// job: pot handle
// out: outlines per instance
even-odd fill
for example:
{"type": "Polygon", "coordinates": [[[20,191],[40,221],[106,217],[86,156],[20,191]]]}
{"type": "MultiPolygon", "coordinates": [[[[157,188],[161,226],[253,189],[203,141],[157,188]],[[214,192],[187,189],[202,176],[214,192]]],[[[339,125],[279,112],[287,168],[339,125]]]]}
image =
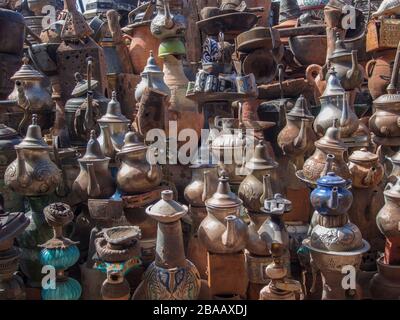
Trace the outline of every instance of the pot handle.
{"type": "Polygon", "coordinates": [[[315,78],[321,73],[322,69],[323,68],[319,65],[315,64],[312,64],[307,67],[305,72],[306,80],[311,84],[316,87],[316,85],[315,78]]]}
{"type": "Polygon", "coordinates": [[[368,79],[372,77],[372,74],[374,70],[375,66],[377,62],[374,58],[373,60],[369,60],[366,65],[365,68],[366,74],[368,79]]]}

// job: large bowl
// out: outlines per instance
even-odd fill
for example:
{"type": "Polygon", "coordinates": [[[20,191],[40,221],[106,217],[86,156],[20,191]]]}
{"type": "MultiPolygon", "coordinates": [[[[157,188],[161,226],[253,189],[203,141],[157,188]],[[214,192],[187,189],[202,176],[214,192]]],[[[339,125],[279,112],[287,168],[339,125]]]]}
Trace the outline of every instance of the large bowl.
{"type": "Polygon", "coordinates": [[[306,66],[313,64],[324,65],[326,60],[327,44],[327,39],[326,35],[304,35],[300,36],[289,37],[289,46],[295,57],[295,58],[301,65],[306,66]]]}

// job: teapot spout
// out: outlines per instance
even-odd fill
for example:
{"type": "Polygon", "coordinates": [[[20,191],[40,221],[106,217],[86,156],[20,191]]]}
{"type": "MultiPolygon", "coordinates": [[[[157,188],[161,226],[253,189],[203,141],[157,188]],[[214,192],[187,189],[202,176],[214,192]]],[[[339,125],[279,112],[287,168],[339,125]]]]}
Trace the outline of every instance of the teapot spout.
{"type": "Polygon", "coordinates": [[[108,125],[104,125],[100,126],[102,132],[103,138],[103,143],[101,146],[103,152],[105,156],[112,157],[114,153],[114,149],[111,137],[110,129],[108,125]]]}
{"type": "Polygon", "coordinates": [[[205,171],[203,174],[203,184],[202,201],[204,202],[209,198],[211,194],[210,185],[209,171],[205,171]]]}
{"type": "Polygon", "coordinates": [[[101,192],[100,191],[100,187],[97,180],[95,173],[94,167],[92,163],[88,163],[87,166],[87,167],[89,178],[87,189],[87,193],[90,198],[95,198],[99,196],[101,192]]]}
{"type": "Polygon", "coordinates": [[[274,197],[272,189],[271,180],[271,175],[269,174],[267,174],[263,176],[263,192],[260,198],[261,205],[263,205],[265,200],[268,200],[273,198],[274,197]]]}
{"type": "Polygon", "coordinates": [[[358,78],[361,71],[359,68],[358,63],[357,54],[357,50],[352,50],[351,55],[352,61],[352,65],[351,69],[347,71],[346,78],[350,81],[355,80],[358,78]]]}
{"type": "Polygon", "coordinates": [[[339,123],[339,127],[346,127],[348,124],[350,119],[349,112],[350,114],[349,105],[346,94],[344,94],[343,99],[343,106],[341,116],[339,123]]]}
{"type": "Polygon", "coordinates": [[[307,136],[306,123],[307,119],[303,118],[301,122],[301,126],[299,132],[297,136],[294,140],[294,147],[299,150],[302,150],[306,148],[307,146],[307,136]]]}
{"type": "Polygon", "coordinates": [[[89,91],[88,90],[87,97],[87,105],[85,113],[84,122],[84,127],[86,131],[89,131],[93,129],[95,125],[94,117],[93,102],[93,92],[89,91]]]}
{"type": "Polygon", "coordinates": [[[377,169],[375,167],[371,167],[368,171],[367,175],[363,178],[363,184],[368,187],[374,184],[374,179],[375,173],[377,169]]]}
{"type": "Polygon", "coordinates": [[[25,157],[22,149],[16,149],[17,156],[17,160],[16,177],[18,182],[22,187],[27,186],[30,184],[31,180],[28,174],[27,174],[25,157]]]}
{"type": "Polygon", "coordinates": [[[331,195],[328,201],[328,204],[327,204],[330,209],[334,210],[338,208],[338,188],[336,187],[335,186],[332,190],[331,195]]]}
{"type": "Polygon", "coordinates": [[[228,215],[230,216],[225,217],[226,225],[226,229],[224,233],[222,235],[222,239],[221,239],[224,246],[231,248],[235,245],[235,241],[237,237],[237,225],[236,223],[239,218],[233,215],[228,215]]]}

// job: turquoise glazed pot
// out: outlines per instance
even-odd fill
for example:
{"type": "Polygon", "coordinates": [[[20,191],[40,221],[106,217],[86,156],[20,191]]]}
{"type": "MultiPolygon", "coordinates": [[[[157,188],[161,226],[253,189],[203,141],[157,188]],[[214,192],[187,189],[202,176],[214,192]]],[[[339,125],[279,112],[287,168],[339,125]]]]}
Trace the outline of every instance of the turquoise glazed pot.
{"type": "Polygon", "coordinates": [[[74,265],[78,261],[80,254],[78,247],[74,245],[66,248],[59,248],[49,249],[45,248],[41,250],[40,255],[40,261],[42,265],[50,265],[57,269],[66,269],[74,265]]]}
{"type": "Polygon", "coordinates": [[[56,282],[56,289],[42,289],[41,294],[43,300],[77,300],[80,298],[82,291],[81,286],[78,281],[72,278],[65,278],[65,280],[59,281],[56,282]]]}

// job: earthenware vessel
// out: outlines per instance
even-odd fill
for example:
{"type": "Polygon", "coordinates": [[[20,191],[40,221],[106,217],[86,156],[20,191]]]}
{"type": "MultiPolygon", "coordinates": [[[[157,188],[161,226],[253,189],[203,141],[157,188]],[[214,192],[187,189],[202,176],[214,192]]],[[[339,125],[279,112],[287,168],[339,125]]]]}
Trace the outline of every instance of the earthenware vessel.
{"type": "Polygon", "coordinates": [[[157,241],[156,250],[156,259],[148,268],[143,278],[143,281],[136,290],[132,299],[140,299],[193,300],[197,299],[200,292],[201,281],[200,276],[196,268],[185,256],[180,218],[184,216],[188,211],[187,206],[182,205],[173,200],[173,192],[170,190],[164,190],[161,195],[162,199],[153,205],[149,206],[145,211],[149,216],[158,221],[157,241]]]}
{"type": "Polygon", "coordinates": [[[399,278],[400,270],[400,265],[392,265],[388,264],[383,261],[383,257],[380,257],[377,261],[378,271],[371,280],[369,289],[371,293],[371,297],[374,299],[382,299],[393,300],[397,299],[400,293],[400,276],[399,278]]]}

